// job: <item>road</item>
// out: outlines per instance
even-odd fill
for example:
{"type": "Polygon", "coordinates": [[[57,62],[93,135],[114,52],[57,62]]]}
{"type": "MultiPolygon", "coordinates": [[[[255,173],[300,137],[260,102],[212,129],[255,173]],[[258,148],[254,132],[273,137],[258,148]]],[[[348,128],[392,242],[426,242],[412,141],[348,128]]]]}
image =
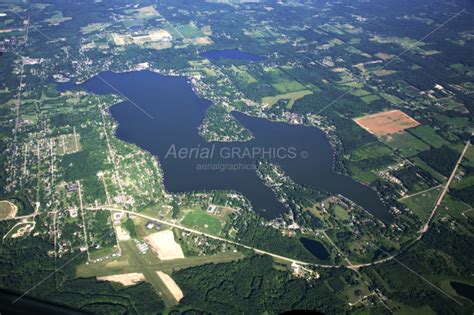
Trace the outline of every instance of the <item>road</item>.
{"type": "Polygon", "coordinates": [[[88,258],[88,261],[90,261],[89,247],[88,242],[88,237],[87,233],[86,222],[84,214],[83,200],[82,199],[81,184],[79,180],[77,182],[78,188],[78,192],[80,207],[80,211],[82,219],[84,236],[85,245],[88,258]]]}
{"type": "Polygon", "coordinates": [[[430,215],[425,224],[421,230],[419,235],[418,240],[421,239],[424,234],[429,230],[429,226],[438,208],[442,202],[448,190],[451,183],[454,178],[458,168],[462,161],[470,145],[470,140],[468,140],[459,158],[454,167],[454,168],[445,185],[444,188],[440,194],[434,207],[430,215]]]}
{"type": "Polygon", "coordinates": [[[413,197],[418,195],[423,194],[429,191],[442,187],[441,183],[440,185],[435,186],[422,191],[420,191],[416,193],[410,194],[412,195],[407,195],[403,197],[398,199],[398,201],[401,201],[405,199],[413,197]]]}
{"type": "Polygon", "coordinates": [[[335,265],[319,264],[301,261],[266,251],[247,245],[238,242],[213,235],[180,225],[174,222],[167,221],[151,216],[140,213],[109,206],[103,206],[101,207],[86,207],[85,210],[94,211],[98,211],[102,210],[123,212],[128,214],[155,221],[162,224],[198,235],[202,235],[207,237],[251,250],[259,254],[266,255],[291,263],[307,266],[313,266],[323,268],[341,268],[345,267],[353,270],[382,263],[393,259],[393,256],[388,257],[374,262],[354,265],[349,262],[349,266],[339,265],[335,265]]]}
{"type": "Polygon", "coordinates": [[[98,211],[102,210],[115,211],[123,212],[128,214],[133,215],[150,220],[179,229],[185,231],[195,234],[200,235],[206,236],[206,237],[224,242],[251,250],[259,254],[266,255],[285,261],[292,263],[309,266],[311,265],[323,268],[338,268],[342,266],[329,265],[309,263],[269,252],[253,247],[237,242],[203,232],[190,228],[185,227],[176,223],[158,219],[155,217],[127,210],[120,209],[112,207],[88,207],[84,209],[87,210],[98,211]]]}

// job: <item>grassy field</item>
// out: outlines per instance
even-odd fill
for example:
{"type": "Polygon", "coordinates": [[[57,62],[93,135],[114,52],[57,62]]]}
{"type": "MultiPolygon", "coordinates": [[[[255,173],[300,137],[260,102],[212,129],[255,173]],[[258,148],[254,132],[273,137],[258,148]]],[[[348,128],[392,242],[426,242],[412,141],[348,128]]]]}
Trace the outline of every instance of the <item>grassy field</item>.
{"type": "Polygon", "coordinates": [[[366,102],[365,103],[369,104],[375,101],[380,99],[380,97],[376,95],[366,95],[368,96],[363,96],[361,97],[362,101],[366,102]]]}
{"type": "Polygon", "coordinates": [[[187,25],[182,25],[176,26],[176,29],[186,38],[192,38],[205,36],[203,32],[198,28],[192,24],[185,24],[187,25]]]}
{"type": "Polygon", "coordinates": [[[437,115],[435,118],[437,121],[445,125],[454,129],[465,129],[469,124],[469,119],[465,117],[458,117],[452,118],[447,116],[441,115],[437,115]]]}
{"type": "Polygon", "coordinates": [[[471,207],[463,202],[458,200],[456,200],[448,194],[444,197],[444,198],[438,210],[440,215],[448,214],[458,219],[459,219],[463,218],[462,213],[465,211],[469,210],[471,207]]]}
{"type": "Polygon", "coordinates": [[[371,93],[369,91],[362,89],[358,89],[352,92],[350,93],[355,96],[360,96],[358,97],[363,96],[370,95],[371,93]]]}
{"type": "Polygon", "coordinates": [[[350,167],[352,174],[351,176],[357,180],[363,182],[361,183],[369,184],[378,179],[379,177],[374,173],[370,171],[365,171],[357,167],[350,167]]]}
{"type": "Polygon", "coordinates": [[[201,231],[209,233],[214,235],[218,235],[221,231],[222,227],[222,224],[220,220],[214,216],[207,213],[205,210],[196,209],[187,213],[181,221],[183,225],[191,228],[195,228],[201,231]]]}
{"type": "Polygon", "coordinates": [[[383,137],[382,141],[386,144],[394,149],[398,149],[401,155],[405,157],[411,157],[423,151],[430,149],[428,145],[415,137],[409,133],[405,132],[394,134],[389,136],[383,137]]]}
{"type": "Polygon", "coordinates": [[[391,155],[392,154],[392,150],[388,147],[384,145],[379,143],[374,143],[376,144],[372,144],[364,146],[363,146],[355,150],[351,153],[350,160],[354,162],[372,158],[376,158],[384,156],[391,155]]]}
{"type": "Polygon", "coordinates": [[[435,130],[428,126],[424,125],[414,128],[409,130],[409,132],[429,145],[436,148],[449,144],[450,143],[437,134],[435,130]]]}
{"type": "Polygon", "coordinates": [[[285,94],[292,92],[301,91],[307,89],[302,84],[286,75],[282,70],[276,67],[269,67],[265,69],[266,75],[268,76],[272,86],[274,88],[280,93],[285,94]]]}
{"type": "Polygon", "coordinates": [[[410,197],[402,200],[401,202],[409,208],[422,220],[426,220],[429,216],[441,191],[441,187],[439,188],[430,190],[430,191],[410,197]]]}
{"type": "Polygon", "coordinates": [[[396,96],[385,93],[380,93],[380,97],[381,96],[386,100],[393,104],[398,105],[403,103],[404,101],[398,97],[396,96]]]}
{"type": "MultiPolygon", "coordinates": [[[[471,145],[468,149],[463,159],[462,164],[463,165],[471,167],[474,167],[474,147],[471,145]]],[[[453,144],[455,145],[451,145],[450,147],[455,150],[461,154],[464,148],[465,144],[453,144]]]]}
{"type": "Polygon", "coordinates": [[[335,205],[334,210],[335,215],[340,219],[344,221],[350,220],[349,219],[350,217],[348,212],[342,207],[339,205],[335,205]]]}
{"type": "Polygon", "coordinates": [[[230,69],[231,72],[234,77],[240,82],[244,84],[247,84],[256,83],[257,81],[251,74],[244,69],[243,68],[232,65],[230,69]]]}
{"type": "Polygon", "coordinates": [[[300,91],[287,93],[274,96],[270,96],[262,98],[261,101],[262,104],[266,104],[270,106],[272,106],[278,102],[280,100],[288,100],[287,108],[291,109],[296,101],[304,96],[312,94],[312,92],[308,90],[302,90],[300,91]]]}
{"type": "Polygon", "coordinates": [[[286,81],[281,81],[277,83],[272,84],[272,85],[275,89],[281,93],[287,93],[304,90],[305,88],[303,85],[296,81],[284,80],[286,81]]]}

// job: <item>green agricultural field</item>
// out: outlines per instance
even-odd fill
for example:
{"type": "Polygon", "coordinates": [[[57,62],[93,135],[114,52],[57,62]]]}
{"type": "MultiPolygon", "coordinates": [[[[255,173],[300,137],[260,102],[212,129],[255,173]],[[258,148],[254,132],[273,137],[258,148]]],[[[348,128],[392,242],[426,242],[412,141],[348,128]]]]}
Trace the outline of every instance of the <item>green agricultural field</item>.
{"type": "Polygon", "coordinates": [[[358,89],[350,93],[353,95],[356,96],[364,96],[372,94],[368,91],[363,89],[358,89]]]}
{"type": "Polygon", "coordinates": [[[450,187],[457,189],[460,189],[465,188],[470,186],[474,186],[474,175],[469,175],[464,177],[459,181],[454,181],[452,182],[450,187]]]}
{"type": "Polygon", "coordinates": [[[251,74],[244,69],[240,67],[237,67],[233,65],[232,66],[230,69],[230,72],[231,70],[233,76],[240,82],[247,85],[247,84],[256,83],[258,82],[251,74]]]}
{"type": "Polygon", "coordinates": [[[465,129],[469,124],[469,119],[465,117],[456,117],[454,118],[443,115],[439,115],[435,116],[436,120],[446,126],[450,127],[454,129],[465,129]]]}
{"type": "Polygon", "coordinates": [[[289,77],[280,69],[276,67],[269,67],[264,69],[266,74],[268,75],[272,86],[279,92],[283,94],[292,92],[299,91],[306,89],[302,84],[295,80],[289,77]]]}
{"type": "Polygon", "coordinates": [[[281,81],[277,83],[272,84],[273,87],[281,93],[287,93],[304,90],[305,88],[303,85],[296,81],[292,81],[288,80],[289,81],[281,81]]]}
{"type": "Polygon", "coordinates": [[[369,104],[380,99],[380,97],[376,95],[366,95],[368,96],[363,96],[361,97],[362,101],[366,102],[365,103],[369,104]]]}
{"type": "Polygon", "coordinates": [[[380,93],[380,96],[384,98],[386,100],[393,104],[398,105],[402,104],[404,101],[398,97],[390,94],[384,93],[380,93]]]}
{"type": "MultiPolygon", "coordinates": [[[[462,162],[462,166],[463,165],[471,167],[474,167],[474,147],[471,145],[468,149],[466,153],[462,162]]],[[[465,146],[464,144],[460,143],[452,145],[450,147],[455,150],[461,154],[465,146]]]]}
{"type": "Polygon", "coordinates": [[[400,151],[400,154],[405,157],[411,157],[423,151],[430,149],[428,145],[407,132],[398,133],[383,137],[382,141],[389,146],[400,151]]]}
{"type": "Polygon", "coordinates": [[[180,25],[176,26],[177,31],[187,38],[192,38],[201,37],[205,36],[203,32],[193,24],[188,24],[184,25],[180,25]]]}
{"type": "Polygon", "coordinates": [[[181,224],[188,227],[195,228],[201,231],[209,233],[214,235],[218,235],[221,231],[222,227],[222,224],[220,220],[214,216],[207,213],[206,211],[198,209],[194,209],[187,213],[181,221],[181,224]]]}
{"type": "Polygon", "coordinates": [[[460,63],[455,63],[457,64],[451,64],[449,67],[452,69],[459,71],[463,69],[464,67],[464,65],[460,63]]]}
{"type": "Polygon", "coordinates": [[[447,194],[444,198],[438,210],[439,215],[443,215],[448,214],[458,219],[462,219],[462,213],[465,211],[469,210],[471,207],[465,203],[461,201],[454,199],[451,195],[447,194]]]}
{"type": "Polygon", "coordinates": [[[382,77],[387,76],[398,72],[394,70],[379,69],[371,72],[373,74],[378,77],[382,77]]]}
{"type": "Polygon", "coordinates": [[[376,174],[370,171],[365,171],[357,167],[350,167],[351,175],[353,178],[363,183],[368,184],[372,183],[373,182],[379,178],[376,174]]]}
{"type": "Polygon", "coordinates": [[[415,195],[401,200],[401,202],[407,206],[410,209],[418,216],[420,220],[426,220],[429,216],[441,191],[442,187],[438,187],[440,188],[433,189],[423,193],[419,193],[415,195]]]}
{"type": "Polygon", "coordinates": [[[429,145],[436,148],[437,148],[450,143],[437,134],[435,130],[428,126],[424,125],[418,127],[410,129],[409,132],[429,145]]]}
{"type": "Polygon", "coordinates": [[[462,112],[467,112],[467,110],[462,101],[454,98],[443,98],[445,99],[437,100],[433,100],[433,103],[437,103],[445,110],[450,110],[462,112]]]}
{"type": "Polygon", "coordinates": [[[374,143],[366,146],[363,146],[351,152],[350,160],[354,162],[372,158],[376,158],[393,154],[392,149],[382,144],[378,143],[374,143]]]}

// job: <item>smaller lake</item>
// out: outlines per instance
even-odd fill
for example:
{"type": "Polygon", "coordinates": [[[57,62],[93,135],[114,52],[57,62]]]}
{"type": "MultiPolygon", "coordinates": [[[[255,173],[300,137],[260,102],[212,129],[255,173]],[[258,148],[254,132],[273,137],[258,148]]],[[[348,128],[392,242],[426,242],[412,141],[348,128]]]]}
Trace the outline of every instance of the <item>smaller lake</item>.
{"type": "Polygon", "coordinates": [[[252,54],[253,53],[244,52],[238,49],[225,49],[223,50],[209,50],[202,53],[201,52],[201,56],[211,60],[217,60],[221,58],[226,59],[244,60],[251,61],[261,61],[265,59],[265,58],[258,55],[252,54]]]}
{"type": "Polygon", "coordinates": [[[456,291],[456,293],[462,296],[471,300],[472,301],[474,301],[474,286],[472,286],[468,284],[459,282],[454,282],[454,281],[450,283],[451,287],[456,291]]]}
{"type": "Polygon", "coordinates": [[[329,258],[329,254],[327,250],[322,243],[315,240],[310,239],[306,238],[300,238],[300,241],[307,250],[315,257],[321,260],[326,260],[329,258]]]}

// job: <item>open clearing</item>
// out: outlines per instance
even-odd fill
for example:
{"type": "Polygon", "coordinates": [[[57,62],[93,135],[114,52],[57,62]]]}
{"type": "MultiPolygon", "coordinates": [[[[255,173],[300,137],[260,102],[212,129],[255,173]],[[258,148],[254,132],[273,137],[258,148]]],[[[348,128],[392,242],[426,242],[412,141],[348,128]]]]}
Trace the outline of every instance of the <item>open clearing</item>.
{"type": "Polygon", "coordinates": [[[176,300],[178,303],[184,296],[182,291],[173,279],[167,274],[161,271],[157,271],[156,273],[161,280],[166,286],[169,291],[173,296],[176,300]]]}
{"type": "Polygon", "coordinates": [[[400,132],[406,129],[418,126],[420,123],[403,112],[399,110],[391,110],[387,111],[365,116],[353,119],[357,124],[369,132],[377,136],[381,136],[400,132]]]}
{"type": "Polygon", "coordinates": [[[18,209],[16,205],[15,205],[9,201],[0,201],[0,219],[10,219],[15,217],[18,209]]]}
{"type": "Polygon", "coordinates": [[[302,90],[300,91],[292,92],[284,94],[280,94],[275,96],[262,97],[261,102],[264,106],[272,106],[278,102],[280,100],[288,100],[287,108],[291,109],[296,101],[304,96],[312,94],[312,91],[308,90],[302,90]]]}
{"type": "Polygon", "coordinates": [[[160,260],[170,260],[175,259],[184,258],[184,254],[182,250],[180,245],[176,242],[174,238],[174,234],[172,230],[167,230],[165,231],[158,232],[145,237],[144,239],[155,253],[157,254],[160,260]]]}
{"type": "Polygon", "coordinates": [[[102,281],[107,281],[116,282],[126,286],[134,285],[145,280],[143,273],[128,273],[126,274],[120,274],[107,276],[99,277],[96,279],[102,281]]]}

